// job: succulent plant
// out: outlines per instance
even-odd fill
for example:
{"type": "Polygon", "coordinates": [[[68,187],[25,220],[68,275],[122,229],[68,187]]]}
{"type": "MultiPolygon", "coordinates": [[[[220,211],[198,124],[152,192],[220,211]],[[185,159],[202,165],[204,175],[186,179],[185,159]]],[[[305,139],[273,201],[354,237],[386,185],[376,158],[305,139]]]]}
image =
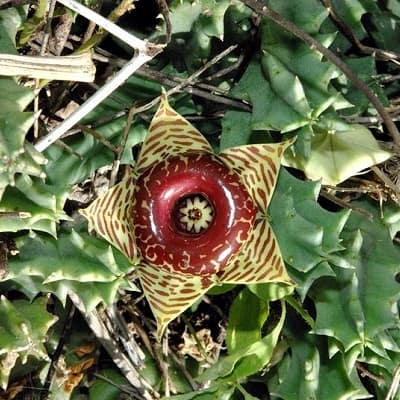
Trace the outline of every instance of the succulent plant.
{"type": "Polygon", "coordinates": [[[227,149],[216,155],[207,141],[196,128],[170,107],[165,93],[163,93],[160,106],[153,119],[139,155],[137,163],[121,181],[96,200],[81,213],[89,220],[89,230],[93,229],[128,257],[131,263],[137,267],[137,272],[143,289],[157,322],[157,335],[160,339],[168,323],[179,315],[213,286],[227,283],[240,284],[274,282],[293,283],[287,274],[278,244],[266,217],[266,211],[276,183],[283,151],[293,142],[289,141],[280,143],[249,145],[227,149]]]}

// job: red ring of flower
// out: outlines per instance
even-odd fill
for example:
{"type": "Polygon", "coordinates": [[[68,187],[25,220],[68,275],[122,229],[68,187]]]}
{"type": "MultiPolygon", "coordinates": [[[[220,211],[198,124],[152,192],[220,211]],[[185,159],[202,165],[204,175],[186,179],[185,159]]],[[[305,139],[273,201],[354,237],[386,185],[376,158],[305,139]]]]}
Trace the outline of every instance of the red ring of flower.
{"type": "Polygon", "coordinates": [[[232,256],[237,254],[245,242],[253,226],[256,212],[254,204],[238,176],[213,155],[190,154],[172,157],[158,163],[143,173],[139,178],[136,185],[133,219],[136,243],[143,257],[149,264],[180,272],[206,276],[217,272],[231,260],[232,256]],[[173,220],[176,203],[186,196],[200,194],[210,201],[215,212],[214,218],[209,227],[199,234],[184,233],[177,230],[173,220]]]}

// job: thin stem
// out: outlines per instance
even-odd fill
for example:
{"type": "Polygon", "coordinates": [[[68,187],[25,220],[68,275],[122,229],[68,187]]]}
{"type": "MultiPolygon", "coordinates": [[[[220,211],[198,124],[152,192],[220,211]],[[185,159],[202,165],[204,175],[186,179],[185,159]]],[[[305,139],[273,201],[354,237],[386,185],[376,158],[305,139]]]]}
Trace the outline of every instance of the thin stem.
{"type": "Polygon", "coordinates": [[[364,367],[362,363],[358,362],[356,362],[356,367],[360,372],[361,375],[365,377],[367,377],[373,380],[379,384],[385,383],[384,382],[384,378],[381,376],[374,374],[364,367]]]}
{"type": "Polygon", "coordinates": [[[102,380],[117,388],[122,392],[130,396],[134,396],[132,397],[139,400],[142,400],[142,396],[138,394],[131,389],[125,385],[120,385],[116,383],[111,379],[105,376],[95,372],[93,375],[102,380]]]}
{"type": "Polygon", "coordinates": [[[91,135],[96,139],[102,144],[114,153],[117,154],[118,152],[118,148],[111,143],[95,130],[93,128],[83,125],[78,125],[77,127],[83,132],[91,135]]]}
{"type": "Polygon", "coordinates": [[[400,148],[400,133],[385,108],[366,83],[362,80],[348,67],[346,63],[315,39],[297,26],[257,0],[240,0],[245,4],[259,14],[271,20],[303,41],[310,46],[310,48],[318,50],[322,54],[331,62],[339,68],[354,85],[361,91],[362,91],[381,116],[396,145],[400,148]]]}
{"type": "Polygon", "coordinates": [[[332,4],[331,0],[321,0],[321,1],[329,13],[332,20],[343,34],[347,38],[351,44],[357,48],[361,53],[370,55],[373,54],[377,58],[390,61],[393,60],[400,60],[400,54],[392,51],[383,50],[381,49],[363,45],[353,33],[342,18],[337,14],[332,4]]]}
{"type": "MultiPolygon", "coordinates": [[[[40,50],[40,56],[44,56],[47,50],[47,47],[51,31],[51,23],[54,13],[55,8],[56,0],[52,0],[47,4],[48,12],[45,30],[40,50]]],[[[33,104],[35,114],[38,115],[39,107],[40,83],[39,77],[36,77],[35,82],[35,91],[36,93],[33,104]]],[[[37,138],[39,135],[39,118],[36,118],[34,122],[33,131],[34,138],[37,138]]]]}
{"type": "Polygon", "coordinates": [[[400,190],[398,186],[394,183],[391,180],[387,175],[376,166],[371,167],[371,169],[384,183],[387,186],[395,193],[398,195],[400,195],[400,190]]]}
{"type": "Polygon", "coordinates": [[[167,44],[171,41],[172,31],[172,27],[170,19],[169,14],[168,4],[166,0],[156,0],[157,3],[161,13],[164,19],[166,30],[166,40],[165,44],[167,44]]]}
{"type": "Polygon", "coordinates": [[[150,56],[145,53],[139,53],[137,57],[132,58],[120,71],[99,90],[94,95],[84,102],[81,106],[59,125],[49,134],[42,138],[36,143],[35,147],[37,151],[42,152],[46,149],[53,143],[60,138],[71,128],[90,112],[106,98],[127,80],[139,67],[152,58],[152,56],[150,56]]]}
{"type": "Polygon", "coordinates": [[[152,387],[141,375],[126,355],[119,350],[118,344],[108,330],[96,309],[87,313],[84,305],[78,295],[70,291],[69,296],[72,302],[80,312],[95,335],[128,381],[141,392],[143,399],[152,400],[159,398],[158,394],[152,387]]]}
{"type": "Polygon", "coordinates": [[[132,47],[138,50],[137,55],[132,58],[129,62],[116,73],[114,77],[110,80],[100,89],[48,135],[40,139],[35,146],[36,150],[42,152],[53,143],[60,138],[71,128],[90,112],[114,91],[126,81],[139,67],[151,59],[162,50],[162,46],[157,46],[139,39],[124,30],[115,24],[88,8],[79,3],[74,0],[58,0],[63,4],[87,18],[93,21],[132,47]]]}
{"type": "Polygon", "coordinates": [[[394,400],[398,391],[400,383],[400,366],[399,366],[395,369],[392,381],[388,392],[386,396],[385,395],[385,400],[394,400]]]}
{"type": "Polygon", "coordinates": [[[67,298],[65,309],[65,313],[66,317],[62,328],[62,332],[60,336],[60,339],[54,352],[51,356],[51,362],[45,381],[43,389],[44,390],[41,394],[41,399],[46,399],[48,396],[49,389],[54,375],[56,371],[57,364],[61,356],[64,349],[65,343],[68,341],[72,326],[73,319],[75,312],[75,308],[70,298],[67,298]]]}
{"type": "Polygon", "coordinates": [[[136,106],[134,105],[129,109],[128,115],[122,136],[120,144],[117,149],[116,157],[114,161],[111,173],[110,180],[110,186],[113,186],[115,183],[120,163],[127,141],[130,130],[134,117],[136,113],[136,106]]]}
{"type": "Polygon", "coordinates": [[[342,207],[350,209],[355,212],[361,215],[366,216],[371,222],[373,219],[373,215],[367,211],[358,207],[356,207],[349,203],[325,191],[320,191],[320,195],[330,201],[342,207]]]}
{"type": "Polygon", "coordinates": [[[164,382],[164,389],[165,397],[170,397],[171,385],[171,381],[169,375],[168,351],[169,346],[168,341],[168,329],[166,329],[162,341],[162,349],[163,357],[160,364],[164,382]]]}

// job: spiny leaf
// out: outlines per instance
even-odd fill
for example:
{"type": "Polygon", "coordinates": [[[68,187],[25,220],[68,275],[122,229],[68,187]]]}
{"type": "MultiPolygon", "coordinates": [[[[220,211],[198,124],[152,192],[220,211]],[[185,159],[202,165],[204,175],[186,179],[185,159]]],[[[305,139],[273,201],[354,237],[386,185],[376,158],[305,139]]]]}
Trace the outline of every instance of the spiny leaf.
{"type": "Polygon", "coordinates": [[[134,290],[134,286],[125,279],[125,275],[131,267],[128,261],[122,254],[108,246],[102,241],[86,234],[81,234],[73,231],[69,234],[61,233],[57,241],[47,236],[36,235],[32,237],[24,236],[17,242],[20,252],[19,256],[9,259],[9,273],[4,280],[12,280],[21,286],[20,289],[29,297],[34,297],[39,291],[55,293],[64,303],[69,290],[72,290],[80,295],[87,309],[91,309],[101,302],[109,304],[114,300],[119,287],[125,287],[134,290]]]}
{"type": "Polygon", "coordinates": [[[317,341],[310,335],[303,336],[292,332],[295,336],[291,338],[291,352],[286,354],[285,358],[279,367],[278,375],[282,377],[282,382],[276,381],[271,382],[271,392],[285,400],[322,399],[332,400],[343,399],[355,400],[367,398],[368,394],[361,384],[356,374],[348,370],[344,358],[340,353],[331,358],[325,357],[326,349],[321,342],[317,341]]]}
{"type": "Polygon", "coordinates": [[[60,186],[52,186],[44,184],[40,179],[33,179],[27,175],[19,175],[15,181],[15,187],[10,186],[5,190],[0,207],[0,212],[23,212],[29,214],[26,218],[6,217],[0,218],[0,232],[15,232],[19,230],[30,229],[47,232],[55,237],[56,235],[57,223],[61,220],[68,220],[69,218],[63,210],[64,204],[68,194],[67,188],[60,186]]]}
{"type": "MultiPolygon", "coordinates": [[[[322,60],[322,55],[271,21],[267,20],[263,23],[262,44],[264,52],[262,59],[262,66],[277,100],[296,110],[301,116],[316,118],[330,106],[341,108],[346,105],[341,102],[339,94],[330,86],[330,81],[339,76],[337,69],[330,63],[322,60]],[[302,99],[300,109],[296,100],[300,97],[302,99]],[[293,93],[292,97],[288,97],[288,93],[293,93]]],[[[330,45],[334,38],[334,34],[319,34],[321,24],[327,16],[327,12],[320,2],[313,0],[302,0],[294,6],[288,2],[272,1],[270,7],[305,30],[326,47],[330,45]]]]}
{"type": "Polygon", "coordinates": [[[46,350],[43,344],[45,342],[48,329],[56,322],[57,318],[46,311],[47,299],[42,297],[37,299],[32,303],[25,300],[18,300],[11,302],[2,296],[0,302],[0,318],[1,322],[0,329],[0,384],[3,389],[7,388],[8,379],[11,371],[18,359],[23,363],[26,363],[29,356],[49,361],[46,350]]]}
{"type": "Polygon", "coordinates": [[[336,337],[343,345],[347,349],[358,340],[365,344],[375,343],[375,336],[386,329],[398,326],[398,319],[396,302],[400,297],[400,287],[394,278],[400,269],[400,249],[393,245],[388,229],[382,221],[376,209],[367,200],[354,203],[358,207],[366,209],[374,216],[374,222],[370,221],[365,217],[355,213],[351,215],[343,233],[345,250],[341,254],[346,259],[353,269],[342,270],[336,269],[336,281],[331,281],[330,287],[325,285],[323,290],[320,289],[320,282],[316,283],[311,292],[317,308],[316,332],[336,337]],[[335,315],[340,315],[341,319],[334,319],[335,315]]]}
{"type": "MultiPolygon", "coordinates": [[[[271,203],[269,211],[271,224],[281,248],[285,261],[295,269],[299,275],[310,273],[317,265],[329,260],[338,250],[342,250],[340,243],[340,235],[349,213],[345,211],[335,213],[329,212],[319,206],[316,201],[321,184],[309,182],[303,182],[293,177],[286,170],[281,169],[277,185],[271,203]]],[[[304,288],[298,287],[304,295],[310,284],[305,276],[298,282],[304,288]]]]}

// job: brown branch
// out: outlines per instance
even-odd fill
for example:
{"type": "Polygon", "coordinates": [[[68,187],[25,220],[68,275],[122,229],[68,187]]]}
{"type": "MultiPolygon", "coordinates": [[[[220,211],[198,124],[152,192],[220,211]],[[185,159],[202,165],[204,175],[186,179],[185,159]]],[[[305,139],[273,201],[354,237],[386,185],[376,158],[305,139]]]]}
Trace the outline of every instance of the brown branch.
{"type": "Polygon", "coordinates": [[[117,149],[116,157],[115,158],[112,169],[110,179],[110,187],[114,185],[116,180],[118,171],[119,169],[120,163],[127,141],[130,130],[133,120],[134,116],[138,113],[135,105],[133,105],[129,110],[126,122],[122,136],[120,144],[117,149]]]}
{"type": "Polygon", "coordinates": [[[356,367],[360,372],[361,376],[370,378],[379,384],[383,384],[385,381],[383,377],[378,375],[374,374],[367,369],[361,362],[357,361],[356,363],[356,367]]]}
{"type": "Polygon", "coordinates": [[[395,194],[400,195],[400,190],[398,186],[394,183],[391,180],[385,173],[376,166],[372,166],[371,169],[384,183],[387,186],[392,190],[395,194]]]}
{"type": "Polygon", "coordinates": [[[373,215],[367,211],[358,207],[354,206],[350,203],[343,200],[324,190],[321,190],[320,195],[331,202],[340,206],[346,208],[350,209],[355,212],[366,217],[371,221],[373,220],[373,215]]]}
{"type": "Polygon", "coordinates": [[[377,58],[388,61],[395,60],[400,60],[400,54],[395,52],[372,47],[363,45],[353,33],[342,18],[337,14],[332,4],[331,0],[320,0],[323,4],[327,10],[332,20],[342,33],[349,41],[352,45],[356,47],[360,52],[364,54],[373,55],[377,58]]]}
{"type": "Polygon", "coordinates": [[[111,142],[106,139],[94,129],[88,126],[82,125],[77,125],[77,129],[78,128],[83,132],[91,135],[102,144],[114,153],[118,155],[118,148],[114,146],[111,142]]]}
{"type": "Polygon", "coordinates": [[[75,314],[75,307],[70,299],[67,297],[64,313],[66,316],[65,321],[64,319],[59,341],[56,348],[54,352],[51,356],[51,363],[49,367],[40,398],[44,400],[44,399],[48,398],[49,390],[53,377],[56,372],[58,362],[63,352],[65,344],[69,339],[71,332],[74,314],[75,314]]]}
{"type": "Polygon", "coordinates": [[[307,33],[291,22],[257,0],[240,0],[246,5],[252,9],[257,13],[273,21],[281,27],[294,35],[303,41],[312,49],[316,49],[343,72],[348,79],[361,91],[362,91],[381,116],[395,144],[400,148],[400,133],[384,107],[378,98],[365,82],[356,75],[347,65],[347,64],[331,51],[307,33]]]}
{"type": "Polygon", "coordinates": [[[166,1],[167,0],[156,0],[157,3],[165,22],[166,32],[166,40],[165,45],[166,45],[171,42],[172,28],[171,21],[170,21],[168,5],[166,1]]]}

